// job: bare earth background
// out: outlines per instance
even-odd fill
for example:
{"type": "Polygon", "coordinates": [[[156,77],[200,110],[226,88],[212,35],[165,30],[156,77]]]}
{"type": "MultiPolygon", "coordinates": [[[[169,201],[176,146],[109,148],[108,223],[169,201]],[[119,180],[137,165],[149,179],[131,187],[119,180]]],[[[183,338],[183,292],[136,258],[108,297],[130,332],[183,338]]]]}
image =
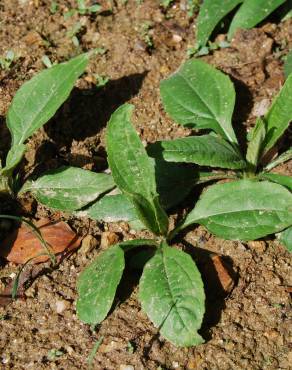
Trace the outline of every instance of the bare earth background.
{"type": "MultiPolygon", "coordinates": [[[[48,211],[31,199],[21,199],[22,205],[31,216],[66,220],[80,236],[91,235],[91,242],[96,240],[97,247],[92,251],[82,248],[61,264],[57,270],[44,272],[30,285],[25,297],[0,310],[0,369],[88,369],[87,359],[97,340],[104,337],[93,361],[93,369],[125,369],[124,365],[132,365],[135,370],[182,369],[228,370],[251,369],[291,369],[292,354],[289,350],[289,287],[292,283],[289,255],[275,238],[248,243],[232,242],[213,237],[202,227],[193,227],[178,239],[178,246],[190,252],[204,273],[204,259],[210,252],[221,255],[233,272],[235,288],[227,295],[206,280],[208,310],[202,330],[206,343],[195,348],[183,349],[176,348],[159,336],[141,309],[136,297],[139,274],[129,271],[120,287],[114,309],[103,323],[94,330],[77,319],[75,310],[76,290],[76,279],[80,271],[104,248],[114,239],[132,238],[141,235],[130,230],[127,224],[105,224],[48,211]],[[52,350],[59,350],[59,355],[52,356],[52,350]]],[[[91,60],[87,72],[79,81],[70,98],[47,125],[29,140],[29,150],[21,169],[22,177],[39,174],[48,169],[68,164],[94,170],[103,170],[107,167],[104,146],[105,125],[112,112],[121,104],[129,101],[135,105],[135,126],[145,142],[188,135],[189,131],[175,124],[164,114],[159,95],[159,81],[177,69],[186,58],[186,50],[194,44],[195,17],[189,18],[185,10],[186,0],[176,1],[166,13],[154,0],[116,2],[112,13],[107,11],[108,1],[100,1],[106,11],[99,15],[86,16],[76,15],[64,21],[63,13],[75,6],[75,1],[60,1],[55,15],[50,12],[51,1],[1,0],[0,5],[0,56],[13,49],[18,58],[8,71],[0,70],[0,153],[3,158],[9,146],[9,137],[4,118],[12,98],[19,86],[43,68],[42,55],[48,55],[52,62],[60,62],[91,48],[101,47],[105,51],[91,60]],[[102,88],[96,88],[96,74],[109,77],[110,81],[102,88]],[[72,31],[78,22],[79,48],[72,43],[72,31]]],[[[235,84],[238,95],[233,127],[240,133],[255,122],[256,115],[262,114],[284,82],[282,57],[292,46],[292,20],[276,24],[272,18],[256,29],[237,33],[229,48],[215,51],[203,58],[228,74],[235,84]]],[[[17,267],[2,261],[0,267],[0,288],[4,287],[17,267]]],[[[193,206],[201,190],[196,188],[183,204],[186,210],[193,206]]],[[[277,168],[278,172],[292,175],[292,162],[277,168]]],[[[292,138],[290,130],[286,136],[287,143],[292,138]]],[[[7,205],[1,203],[1,214],[7,205]]]]}

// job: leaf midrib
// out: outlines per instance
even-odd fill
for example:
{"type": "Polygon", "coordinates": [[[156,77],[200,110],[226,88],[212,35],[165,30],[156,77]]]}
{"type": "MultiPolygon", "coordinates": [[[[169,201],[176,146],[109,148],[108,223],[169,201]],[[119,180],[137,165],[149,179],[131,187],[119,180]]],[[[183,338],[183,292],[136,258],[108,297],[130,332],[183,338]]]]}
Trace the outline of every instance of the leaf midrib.
{"type": "Polygon", "coordinates": [[[190,333],[192,333],[188,326],[184,321],[180,314],[175,300],[172,291],[169,281],[166,265],[165,260],[167,258],[170,260],[172,259],[186,274],[189,278],[189,275],[175,259],[176,258],[171,257],[166,257],[164,252],[162,251],[163,270],[164,270],[166,278],[168,288],[173,304],[172,303],[171,309],[175,309],[179,318],[179,319],[183,325],[184,328],[190,333]]]}

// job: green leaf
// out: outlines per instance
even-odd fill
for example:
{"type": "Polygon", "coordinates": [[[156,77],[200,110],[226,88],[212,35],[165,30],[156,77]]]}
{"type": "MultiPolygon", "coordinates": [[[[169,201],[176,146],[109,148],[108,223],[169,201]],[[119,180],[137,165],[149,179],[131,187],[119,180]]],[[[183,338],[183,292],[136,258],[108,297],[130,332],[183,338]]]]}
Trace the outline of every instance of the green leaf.
{"type": "Polygon", "coordinates": [[[166,141],[155,142],[151,147],[151,152],[161,156],[167,161],[172,162],[180,162],[195,163],[204,166],[218,167],[222,168],[237,169],[246,168],[246,163],[237,150],[235,150],[233,146],[223,139],[209,134],[210,135],[194,136],[166,141]]]}
{"type": "Polygon", "coordinates": [[[77,288],[79,297],[77,301],[77,314],[80,320],[89,324],[98,324],[106,317],[112,305],[117,287],[120,281],[125,266],[124,257],[124,253],[119,244],[117,244],[99,255],[79,276],[77,282],[77,288]]]}
{"type": "Polygon", "coordinates": [[[165,110],[175,121],[186,126],[198,129],[211,129],[224,138],[233,143],[238,143],[233,130],[231,121],[235,102],[235,93],[233,85],[228,76],[203,61],[194,59],[196,60],[190,60],[183,64],[180,69],[167,79],[161,82],[160,89],[162,99],[165,110]]]}
{"type": "Polygon", "coordinates": [[[252,130],[250,137],[250,142],[249,140],[246,157],[247,162],[256,168],[258,163],[258,160],[260,156],[261,152],[262,144],[265,138],[266,132],[265,125],[264,121],[260,118],[258,118],[255,126],[252,130]]]}
{"type": "Polygon", "coordinates": [[[12,136],[12,145],[15,146],[21,144],[52,117],[60,106],[68,97],[77,79],[84,71],[87,65],[89,59],[90,53],[86,53],[78,56],[65,63],[62,63],[40,72],[34,77],[22,85],[15,95],[10,106],[7,117],[7,124],[12,136]]]}
{"type": "MultiPolygon", "coordinates": [[[[292,72],[292,51],[291,49],[286,57],[286,59],[284,65],[284,71],[285,76],[286,80],[288,77],[292,72]]],[[[292,10],[291,11],[292,13],[292,10]]]]}
{"type": "Polygon", "coordinates": [[[197,21],[197,37],[196,48],[201,48],[205,46],[212,32],[220,21],[222,19],[235,8],[239,4],[244,0],[204,0],[200,8],[199,15],[197,21]]]}
{"type": "Polygon", "coordinates": [[[148,157],[145,149],[130,121],[133,105],[125,104],[116,110],[109,121],[106,138],[107,146],[108,161],[115,182],[119,188],[135,206],[138,215],[142,222],[155,234],[166,234],[168,230],[168,218],[166,214],[159,203],[156,187],[154,161],[148,157]]]}
{"type": "Polygon", "coordinates": [[[266,171],[269,171],[281,164],[286,162],[292,159],[292,147],[290,148],[284,152],[269,163],[264,167],[265,172],[266,171]]]}
{"type": "Polygon", "coordinates": [[[190,256],[183,252],[163,244],[162,248],[158,249],[154,256],[146,264],[140,281],[139,290],[139,297],[143,309],[160,332],[167,340],[178,346],[191,346],[203,343],[203,340],[197,332],[201,325],[205,309],[204,308],[205,297],[203,283],[199,271],[190,256]]]}
{"type": "Polygon", "coordinates": [[[222,238],[234,240],[253,240],[274,233],[278,232],[288,227],[292,224],[292,195],[287,189],[280,185],[265,181],[261,182],[246,180],[241,180],[228,183],[214,185],[208,188],[202,195],[194,208],[188,215],[179,229],[186,227],[191,224],[196,223],[204,225],[209,231],[222,238]]]}
{"type": "Polygon", "coordinates": [[[125,221],[131,223],[129,224],[135,223],[135,229],[143,229],[144,225],[140,222],[136,211],[134,206],[128,199],[124,194],[118,194],[112,195],[105,196],[99,200],[95,202],[87,208],[79,212],[74,213],[78,216],[88,217],[95,220],[101,220],[105,222],[114,222],[125,221]]]}
{"type": "MultiPolygon", "coordinates": [[[[161,205],[162,205],[164,209],[168,209],[180,203],[189,193],[196,184],[198,180],[198,175],[194,166],[187,166],[179,164],[167,162],[159,159],[155,159],[155,167],[157,186],[161,205]]],[[[134,204],[123,194],[117,194],[113,195],[107,195],[98,200],[86,208],[78,212],[75,212],[76,215],[82,217],[88,217],[95,220],[110,222],[126,221],[136,230],[140,230],[146,228],[139,219],[134,204]]]]}
{"type": "Polygon", "coordinates": [[[280,237],[279,239],[281,243],[285,246],[290,253],[292,253],[292,227],[290,227],[280,233],[280,237]]]}
{"type": "Polygon", "coordinates": [[[287,79],[279,94],[274,100],[272,105],[264,119],[266,123],[267,134],[263,144],[263,148],[264,152],[266,152],[273,147],[284,132],[288,127],[289,124],[292,120],[292,74],[287,79]]]}
{"type": "Polygon", "coordinates": [[[6,166],[1,170],[1,174],[10,176],[14,169],[22,159],[24,154],[26,150],[26,146],[24,144],[20,144],[18,145],[12,146],[7,155],[6,162],[6,166]]]}
{"type": "Polygon", "coordinates": [[[75,167],[62,167],[55,170],[52,170],[39,177],[36,181],[27,181],[21,190],[21,192],[31,191],[32,193],[39,202],[51,208],[66,211],[73,211],[81,208],[94,201],[102,194],[114,188],[115,184],[111,176],[103,173],[96,173],[75,167]]]}
{"type": "Polygon", "coordinates": [[[125,265],[124,256],[124,252],[139,246],[156,246],[155,240],[145,239],[137,239],[120,243],[111,247],[97,256],[97,258],[87,267],[82,272],[79,276],[77,282],[77,288],[79,297],[77,301],[77,314],[80,320],[89,324],[98,324],[106,317],[112,305],[117,288],[122,276],[125,265]]]}
{"type": "Polygon", "coordinates": [[[233,19],[228,32],[228,38],[231,39],[237,29],[241,28],[246,29],[252,28],[256,25],[263,20],[277,8],[287,0],[245,0],[236,14],[233,19]]]}
{"type": "Polygon", "coordinates": [[[291,190],[292,192],[292,177],[290,176],[283,175],[274,173],[262,173],[260,177],[264,179],[266,179],[284,186],[291,190]]]}

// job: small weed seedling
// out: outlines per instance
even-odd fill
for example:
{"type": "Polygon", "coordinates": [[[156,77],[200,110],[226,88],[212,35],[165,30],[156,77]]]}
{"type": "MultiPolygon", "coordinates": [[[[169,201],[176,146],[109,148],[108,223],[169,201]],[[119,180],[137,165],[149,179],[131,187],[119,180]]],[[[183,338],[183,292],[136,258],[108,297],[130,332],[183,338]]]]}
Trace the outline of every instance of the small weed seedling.
{"type": "Polygon", "coordinates": [[[71,17],[75,14],[84,15],[90,15],[95,14],[101,10],[102,8],[102,6],[98,4],[90,5],[91,6],[86,5],[86,1],[84,0],[76,0],[76,8],[71,9],[64,14],[64,18],[67,19],[71,17]]]}
{"type": "Polygon", "coordinates": [[[9,70],[12,64],[15,59],[15,55],[13,51],[9,49],[5,55],[6,56],[0,56],[0,68],[4,70],[9,70]]]}
{"type": "Polygon", "coordinates": [[[161,0],[160,3],[161,6],[165,8],[168,8],[171,4],[172,2],[173,4],[173,0],[161,0]]]}
{"type": "MultiPolygon", "coordinates": [[[[177,229],[173,231],[172,236],[183,228],[195,223],[204,225],[209,231],[222,238],[234,240],[253,240],[290,228],[292,224],[292,177],[270,172],[276,166],[292,158],[292,147],[267,164],[267,160],[278,141],[287,129],[292,118],[292,75],[289,75],[284,85],[265,116],[257,119],[256,125],[248,135],[248,143],[245,158],[242,154],[235,134],[232,127],[232,117],[235,101],[235,91],[232,83],[228,77],[218,70],[202,61],[194,59],[187,62],[175,73],[161,83],[161,96],[166,111],[177,123],[196,129],[210,129],[211,133],[202,135],[157,142],[150,146],[148,151],[152,157],[160,157],[170,162],[194,163],[201,166],[229,169],[229,173],[220,172],[210,173],[209,180],[214,176],[225,178],[233,177],[234,181],[210,186],[201,196],[195,207],[177,229]]],[[[208,180],[206,172],[203,177],[208,180]]]]}
{"type": "Polygon", "coordinates": [[[230,25],[228,33],[228,39],[231,39],[237,29],[241,28],[245,29],[252,28],[262,21],[277,8],[287,0],[218,0],[204,0],[200,8],[197,24],[197,36],[196,49],[198,50],[206,46],[208,40],[211,34],[220,21],[228,14],[240,4],[242,4],[236,13],[230,25]]]}
{"type": "Polygon", "coordinates": [[[96,86],[97,88],[101,88],[105,86],[109,81],[109,77],[108,76],[104,76],[97,74],[94,75],[94,76],[96,80],[96,86]]]}
{"type": "MultiPolygon", "coordinates": [[[[10,194],[16,195],[19,190],[18,177],[16,169],[23,157],[26,150],[26,142],[29,137],[46,123],[56,112],[69,95],[76,81],[86,68],[91,53],[86,53],[76,57],[65,63],[58,64],[41,72],[27,82],[23,84],[14,97],[7,115],[7,124],[12,137],[12,144],[7,156],[5,166],[0,166],[0,194],[4,196],[10,194]]],[[[115,186],[111,176],[103,173],[96,173],[74,167],[66,166],[47,172],[34,181],[27,181],[20,190],[20,194],[30,190],[39,202],[51,208],[71,212],[79,209],[92,202],[115,186]]]]}
{"type": "Polygon", "coordinates": [[[124,254],[133,248],[153,247],[153,254],[144,267],[139,286],[139,298],[143,309],[163,336],[177,346],[190,346],[202,343],[202,338],[197,332],[201,325],[204,313],[204,304],[205,298],[202,280],[199,272],[194,262],[189,255],[184,252],[169,246],[167,242],[168,230],[168,218],[160,203],[156,181],[154,160],[148,156],[144,147],[130,121],[133,106],[126,104],[118,109],[112,116],[108,125],[106,137],[108,160],[115,182],[122,193],[134,207],[141,223],[157,237],[153,239],[140,239],[122,242],[111,247],[102,253],[80,274],[77,285],[79,296],[77,303],[77,310],[78,316],[83,322],[95,325],[103,321],[112,306],[117,287],[121,279],[125,265],[125,259],[124,254]]]}
{"type": "Polygon", "coordinates": [[[58,3],[56,1],[52,1],[50,5],[50,13],[53,14],[54,14],[58,11],[59,7],[58,3]]]}

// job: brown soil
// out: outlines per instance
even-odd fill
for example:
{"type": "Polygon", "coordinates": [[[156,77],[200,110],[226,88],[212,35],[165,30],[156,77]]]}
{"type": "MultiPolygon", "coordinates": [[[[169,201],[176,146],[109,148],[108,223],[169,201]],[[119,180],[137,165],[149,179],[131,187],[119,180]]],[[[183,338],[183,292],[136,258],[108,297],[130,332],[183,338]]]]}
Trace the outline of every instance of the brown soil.
{"type": "MultiPolygon", "coordinates": [[[[25,297],[0,310],[0,369],[88,369],[87,360],[97,340],[104,338],[93,360],[93,369],[125,369],[124,365],[131,365],[137,369],[290,369],[292,354],[289,350],[289,279],[290,257],[276,239],[245,243],[225,241],[212,236],[202,227],[193,228],[179,239],[180,247],[192,253],[204,272],[204,259],[210,252],[222,255],[233,272],[236,285],[228,296],[213,288],[206,276],[207,313],[202,330],[206,343],[195,348],[184,349],[176,348],[159,336],[141,309],[137,299],[137,276],[130,272],[120,288],[115,306],[105,321],[95,330],[77,320],[75,309],[76,291],[76,279],[79,273],[99,252],[100,248],[89,251],[83,248],[66,260],[54,272],[46,267],[26,292],[25,297]],[[60,351],[59,356],[49,356],[52,350],[60,351]]],[[[74,16],[64,21],[63,13],[74,5],[74,1],[59,1],[59,8],[55,14],[50,13],[51,0],[2,0],[0,4],[0,55],[12,49],[18,57],[9,70],[0,70],[1,158],[9,146],[9,135],[4,125],[4,118],[12,98],[19,86],[44,67],[40,58],[46,54],[53,61],[63,61],[84,50],[101,47],[107,51],[92,60],[86,74],[79,81],[70,98],[47,125],[29,140],[29,150],[21,170],[22,178],[65,164],[96,170],[105,170],[104,132],[106,123],[112,112],[121,104],[129,101],[135,105],[135,122],[137,130],[146,142],[187,135],[188,131],[172,122],[164,113],[159,96],[159,81],[175,70],[186,58],[187,48],[193,45],[195,19],[188,17],[184,8],[186,1],[175,1],[173,6],[165,13],[155,0],[116,2],[112,13],[108,11],[96,16],[74,16]],[[67,33],[77,22],[83,25],[78,33],[79,47],[75,47],[67,33]],[[105,87],[95,88],[95,74],[109,77],[110,81],[105,87]],[[146,28],[153,45],[147,45],[146,28]]],[[[292,21],[276,24],[266,22],[261,28],[237,32],[230,48],[217,50],[204,58],[230,75],[235,83],[238,96],[234,124],[238,133],[254,124],[257,114],[267,106],[279,90],[284,79],[282,58],[292,46],[292,21]]],[[[92,235],[98,242],[107,236],[107,231],[116,233],[121,240],[138,235],[125,224],[104,224],[85,219],[77,219],[65,214],[53,213],[28,199],[21,202],[36,218],[66,219],[79,235],[92,235]]],[[[0,272],[0,289],[18,269],[15,265],[3,263],[0,272]]],[[[276,169],[287,174],[292,174],[290,162],[276,169]]],[[[190,208],[198,194],[194,192],[185,205],[190,208]]],[[[287,132],[281,151],[291,140],[291,132],[287,132]]],[[[109,1],[101,1],[106,10],[109,1]]]]}

